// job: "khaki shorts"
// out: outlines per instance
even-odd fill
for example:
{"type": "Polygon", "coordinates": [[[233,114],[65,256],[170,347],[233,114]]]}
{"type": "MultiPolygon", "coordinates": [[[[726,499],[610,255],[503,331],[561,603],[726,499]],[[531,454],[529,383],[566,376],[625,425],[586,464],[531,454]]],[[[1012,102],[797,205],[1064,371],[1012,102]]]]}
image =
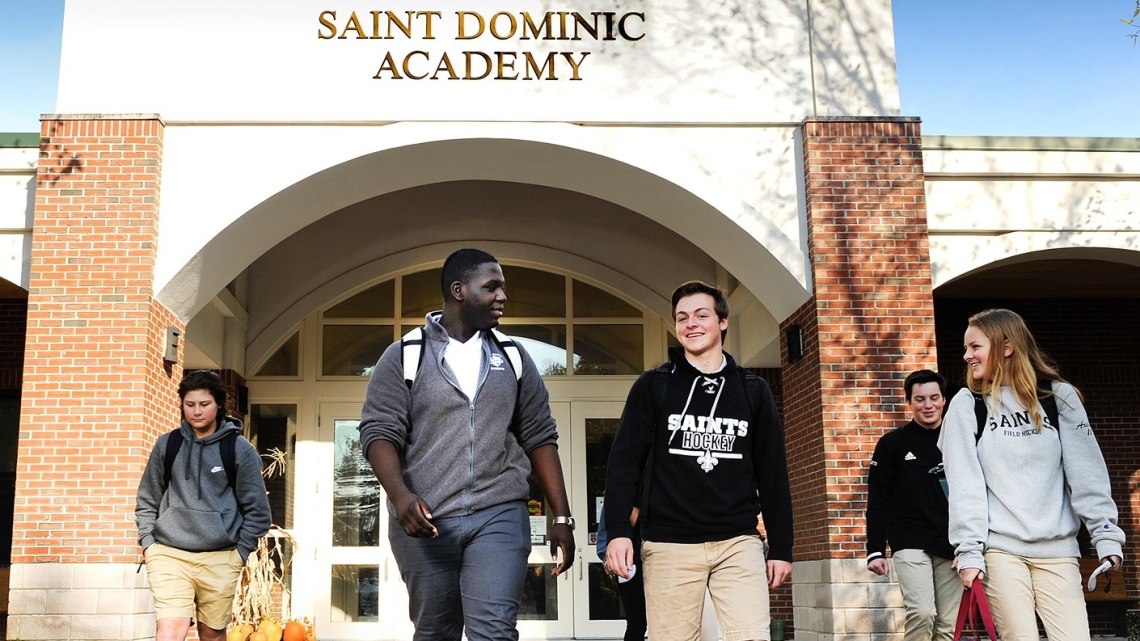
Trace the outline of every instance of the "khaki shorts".
{"type": "Polygon", "coordinates": [[[231,621],[233,600],[243,564],[239,551],[191,552],[181,550],[155,542],[145,550],[144,555],[150,589],[154,599],[156,618],[192,618],[216,630],[224,630],[231,621]]]}
{"type": "Polygon", "coordinates": [[[737,641],[770,638],[769,598],[763,544],[758,535],[745,535],[723,541],[694,544],[682,544],[645,541],[642,546],[644,578],[649,634],[654,641],[694,641],[700,638],[702,614],[706,589],[714,605],[724,641],[737,641]]]}

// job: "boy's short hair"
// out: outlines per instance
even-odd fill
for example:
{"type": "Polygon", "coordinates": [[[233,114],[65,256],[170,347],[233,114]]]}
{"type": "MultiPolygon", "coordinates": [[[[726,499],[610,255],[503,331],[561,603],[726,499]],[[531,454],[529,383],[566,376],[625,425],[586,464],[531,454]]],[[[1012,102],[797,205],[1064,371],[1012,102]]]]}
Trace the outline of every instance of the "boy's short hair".
{"type": "Polygon", "coordinates": [[[219,419],[225,414],[227,394],[225,387],[220,377],[214,372],[207,370],[196,370],[185,375],[179,385],[178,392],[180,400],[184,400],[187,394],[192,391],[201,390],[207,391],[214,399],[219,408],[219,419]]]}
{"type": "Polygon", "coordinates": [[[907,402],[911,402],[913,386],[934,382],[938,384],[940,392],[944,398],[947,383],[944,377],[935,371],[927,369],[923,369],[915,371],[908,375],[904,381],[904,388],[905,398],[907,402]]]}
{"type": "MultiPolygon", "coordinates": [[[[682,298],[697,294],[706,294],[712,297],[714,301],[714,310],[719,320],[727,319],[729,315],[729,306],[727,298],[722,290],[715,286],[698,280],[693,280],[683,284],[674,290],[671,301],[671,313],[675,322],[677,306],[682,298]]],[[[727,335],[727,329],[721,331],[722,344],[727,335]]]]}
{"type": "Polygon", "coordinates": [[[455,282],[466,283],[478,269],[482,265],[488,263],[494,263],[498,264],[498,260],[490,254],[481,250],[470,248],[454,251],[444,262],[441,275],[441,291],[445,301],[449,298],[451,284],[455,282]]]}

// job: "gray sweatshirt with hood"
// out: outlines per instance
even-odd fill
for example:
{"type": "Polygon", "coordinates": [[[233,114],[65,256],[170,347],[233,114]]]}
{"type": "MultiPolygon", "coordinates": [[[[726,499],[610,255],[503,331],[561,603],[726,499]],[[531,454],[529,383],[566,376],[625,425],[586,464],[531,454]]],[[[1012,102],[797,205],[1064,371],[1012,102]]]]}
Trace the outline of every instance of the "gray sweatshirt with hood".
{"type": "Polygon", "coordinates": [[[533,361],[520,346],[523,372],[518,382],[509,360],[486,331],[482,333],[482,363],[474,398],[468,400],[442,355],[450,340],[436,313],[428,314],[420,366],[411,390],[406,385],[403,372],[401,343],[397,341],[383,353],[372,373],[359,426],[361,446],[365,456],[371,443],[380,440],[392,441],[401,457],[405,484],[428,505],[434,518],[463,515],[512,501],[525,501],[529,494],[528,476],[532,468],[527,454],[540,446],[557,442],[556,425],[550,413],[548,392],[533,361]]]}
{"type": "Polygon", "coordinates": [[[263,478],[260,456],[249,441],[239,436],[235,443],[236,478],[234,487],[230,489],[218,443],[226,433],[242,430],[240,420],[227,417],[213,434],[198,440],[191,426],[183,420],[179,432],[162,434],[153,448],[138,489],[136,509],[136,521],[140,545],[144,550],[155,542],[186,551],[199,552],[237,549],[244,561],[257,546],[258,540],[267,533],[271,522],[271,514],[263,478]],[[169,487],[163,492],[164,463],[167,438],[183,438],[184,442],[175,458],[169,487]]]}
{"type": "Polygon", "coordinates": [[[979,439],[975,437],[977,427],[973,394],[965,388],[952,399],[944,420],[939,445],[942,450],[949,489],[949,537],[956,550],[959,569],[976,568],[985,572],[984,550],[993,549],[1028,558],[1080,557],[1076,535],[1082,521],[1101,560],[1111,555],[1123,557],[1124,532],[1117,526],[1118,510],[1110,494],[1109,474],[1087,415],[1074,388],[1068,383],[1053,381],[1052,386],[1059,411],[1059,426],[1049,426],[1046,413],[1038,407],[1045,424],[1040,430],[1031,422],[1029,410],[1020,405],[1011,387],[1003,387],[979,439]]]}

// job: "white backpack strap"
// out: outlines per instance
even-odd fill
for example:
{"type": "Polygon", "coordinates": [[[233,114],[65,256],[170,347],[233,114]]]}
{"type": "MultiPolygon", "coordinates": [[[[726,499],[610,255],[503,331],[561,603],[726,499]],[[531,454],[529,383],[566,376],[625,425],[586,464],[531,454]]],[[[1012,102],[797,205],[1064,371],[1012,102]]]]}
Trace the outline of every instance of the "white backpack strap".
{"type": "Polygon", "coordinates": [[[418,327],[403,335],[401,342],[403,369],[405,382],[410,390],[417,374],[422,353],[424,340],[422,328],[418,327]]]}
{"type": "Polygon", "coordinates": [[[496,342],[502,348],[509,360],[517,380],[521,379],[522,371],[522,358],[519,347],[512,338],[496,329],[492,328],[491,331],[496,342]]]}

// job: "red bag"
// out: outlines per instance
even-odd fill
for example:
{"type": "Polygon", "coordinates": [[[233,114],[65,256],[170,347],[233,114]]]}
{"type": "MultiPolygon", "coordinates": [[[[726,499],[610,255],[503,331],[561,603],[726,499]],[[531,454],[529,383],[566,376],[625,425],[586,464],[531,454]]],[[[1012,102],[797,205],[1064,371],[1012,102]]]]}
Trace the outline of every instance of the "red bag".
{"type": "Polygon", "coordinates": [[[991,612],[984,591],[981,580],[975,578],[970,588],[964,589],[953,637],[954,641],[959,641],[967,630],[967,622],[973,635],[964,638],[981,640],[979,625],[979,621],[992,641],[998,640],[991,612]]]}

